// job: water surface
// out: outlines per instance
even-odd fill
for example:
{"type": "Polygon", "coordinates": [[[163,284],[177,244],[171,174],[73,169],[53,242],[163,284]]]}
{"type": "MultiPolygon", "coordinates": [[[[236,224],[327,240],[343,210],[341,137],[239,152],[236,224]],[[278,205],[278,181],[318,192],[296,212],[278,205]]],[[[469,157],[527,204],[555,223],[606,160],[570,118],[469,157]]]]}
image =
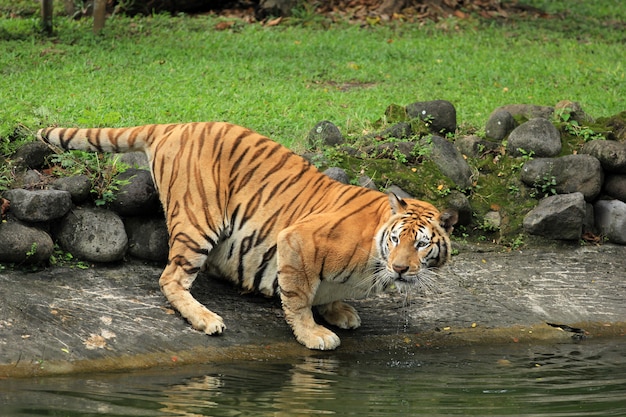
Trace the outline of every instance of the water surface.
{"type": "Polygon", "coordinates": [[[250,361],[110,374],[96,374],[32,379],[0,380],[0,416],[277,416],[286,415],[397,416],[440,416],[463,415],[494,416],[626,416],[626,350],[622,340],[586,341],[580,343],[548,345],[423,349],[409,353],[401,349],[366,354],[316,353],[294,360],[250,361]]]}

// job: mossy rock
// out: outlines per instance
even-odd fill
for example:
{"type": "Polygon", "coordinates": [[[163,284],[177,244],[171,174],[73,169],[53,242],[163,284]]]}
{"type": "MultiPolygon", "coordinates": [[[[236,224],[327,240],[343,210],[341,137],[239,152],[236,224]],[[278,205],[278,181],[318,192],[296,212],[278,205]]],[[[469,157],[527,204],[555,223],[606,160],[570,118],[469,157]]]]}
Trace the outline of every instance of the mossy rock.
{"type": "Polygon", "coordinates": [[[474,214],[474,223],[470,234],[480,238],[489,233],[491,239],[504,244],[510,243],[523,233],[523,217],[536,205],[537,201],[533,196],[533,191],[521,182],[519,172],[525,160],[524,158],[516,158],[498,154],[492,154],[480,159],[475,158],[468,160],[470,164],[478,169],[479,175],[473,188],[470,200],[474,214]],[[494,233],[484,228],[484,216],[491,211],[499,211],[502,220],[500,230],[494,233]]]}

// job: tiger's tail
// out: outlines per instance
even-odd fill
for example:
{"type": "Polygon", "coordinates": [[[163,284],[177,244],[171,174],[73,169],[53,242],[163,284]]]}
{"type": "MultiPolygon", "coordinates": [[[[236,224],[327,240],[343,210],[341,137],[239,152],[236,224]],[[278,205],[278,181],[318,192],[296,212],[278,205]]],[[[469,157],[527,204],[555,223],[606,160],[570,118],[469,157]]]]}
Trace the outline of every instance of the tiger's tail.
{"type": "Polygon", "coordinates": [[[52,127],[41,129],[37,132],[37,138],[49,144],[57,146],[65,150],[80,150],[96,152],[114,152],[145,151],[149,146],[153,139],[153,134],[158,125],[151,125],[129,128],[90,128],[86,129],[76,128],[68,128],[52,127]]]}

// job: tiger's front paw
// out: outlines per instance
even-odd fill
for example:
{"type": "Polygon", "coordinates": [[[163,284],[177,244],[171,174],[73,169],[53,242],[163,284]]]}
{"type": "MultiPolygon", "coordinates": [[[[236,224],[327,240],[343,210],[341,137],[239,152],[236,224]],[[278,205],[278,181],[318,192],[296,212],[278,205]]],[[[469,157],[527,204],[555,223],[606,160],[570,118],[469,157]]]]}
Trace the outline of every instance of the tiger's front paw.
{"type": "Polygon", "coordinates": [[[342,329],[353,329],[358,328],[361,324],[361,320],[356,309],[350,305],[341,301],[336,301],[330,303],[318,306],[317,309],[327,323],[334,325],[342,329]]]}
{"type": "Polygon", "coordinates": [[[224,331],[226,327],[223,320],[221,316],[218,315],[207,309],[203,309],[192,316],[188,318],[189,321],[195,329],[203,332],[209,335],[219,335],[224,331]]]}
{"type": "Polygon", "coordinates": [[[301,331],[294,329],[294,333],[298,341],[309,349],[322,350],[333,350],[340,346],[340,339],[336,334],[322,326],[317,325],[313,328],[301,331]]]}

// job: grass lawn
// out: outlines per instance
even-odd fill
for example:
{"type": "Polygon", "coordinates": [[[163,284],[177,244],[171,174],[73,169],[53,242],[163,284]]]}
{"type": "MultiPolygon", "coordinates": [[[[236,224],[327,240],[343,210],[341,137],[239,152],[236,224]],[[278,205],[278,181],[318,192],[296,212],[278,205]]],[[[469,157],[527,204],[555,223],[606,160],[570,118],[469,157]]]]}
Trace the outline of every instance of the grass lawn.
{"type": "Polygon", "coordinates": [[[481,129],[493,108],[512,103],[552,105],[563,99],[578,101],[592,116],[608,116],[626,109],[625,42],[626,13],[619,0],[587,1],[535,1],[531,3],[562,16],[549,19],[482,21],[476,18],[418,25],[394,23],[364,27],[341,23],[325,28],[293,20],[271,27],[237,22],[228,30],[216,31],[217,17],[201,16],[128,18],[117,16],[108,20],[102,36],[91,35],[91,20],[73,21],[61,16],[55,17],[56,35],[50,39],[39,34],[37,17],[15,17],[7,11],[16,3],[0,0],[0,151],[8,149],[7,142],[17,128],[21,133],[51,124],[78,126],[118,126],[191,121],[224,120],[248,126],[291,147],[300,147],[308,131],[318,121],[328,119],[338,125],[346,135],[359,135],[384,114],[387,105],[438,99],[450,100],[456,107],[459,124],[481,129]]]}

